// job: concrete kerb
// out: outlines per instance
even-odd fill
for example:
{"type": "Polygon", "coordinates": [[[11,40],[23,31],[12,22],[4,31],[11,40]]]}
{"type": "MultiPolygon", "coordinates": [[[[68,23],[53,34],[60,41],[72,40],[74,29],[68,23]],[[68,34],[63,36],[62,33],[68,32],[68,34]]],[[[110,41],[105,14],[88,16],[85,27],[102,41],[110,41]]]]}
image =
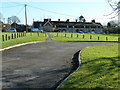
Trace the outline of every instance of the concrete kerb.
{"type": "MultiPolygon", "coordinates": [[[[67,80],[68,80],[68,78],[74,74],[74,73],[80,69],[81,63],[81,58],[80,60],[82,50],[79,50],[78,60],[79,64],[79,65],[75,71],[70,74],[57,86],[56,90],[59,90],[62,84],[67,80]]],[[[85,47],[88,48],[90,47],[85,47]]]]}
{"type": "Polygon", "coordinates": [[[35,42],[30,42],[19,44],[11,46],[6,48],[0,49],[0,51],[8,50],[9,49],[17,47],[22,46],[29,44],[32,44],[44,42],[46,41],[33,41],[35,42]]]}

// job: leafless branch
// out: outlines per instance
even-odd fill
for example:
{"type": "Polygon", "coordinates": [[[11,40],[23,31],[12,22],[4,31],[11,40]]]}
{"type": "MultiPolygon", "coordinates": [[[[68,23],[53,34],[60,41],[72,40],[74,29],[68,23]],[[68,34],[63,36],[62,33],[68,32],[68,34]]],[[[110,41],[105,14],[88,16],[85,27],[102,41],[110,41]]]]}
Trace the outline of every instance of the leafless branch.
{"type": "Polygon", "coordinates": [[[110,18],[112,19],[118,16],[120,11],[120,7],[119,4],[120,0],[119,2],[118,2],[111,0],[107,0],[108,3],[113,10],[110,14],[104,15],[105,16],[109,16],[114,14],[116,15],[110,18]]]}

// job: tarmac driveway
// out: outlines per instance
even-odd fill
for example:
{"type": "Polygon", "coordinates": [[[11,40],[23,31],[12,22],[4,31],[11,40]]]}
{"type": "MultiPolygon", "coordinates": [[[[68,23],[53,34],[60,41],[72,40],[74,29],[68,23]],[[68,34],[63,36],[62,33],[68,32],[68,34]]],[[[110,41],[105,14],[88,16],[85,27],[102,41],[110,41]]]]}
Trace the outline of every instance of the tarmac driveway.
{"type": "Polygon", "coordinates": [[[99,45],[107,44],[111,44],[113,43],[95,42],[54,42],[48,41],[46,42],[45,42],[34,44],[27,45],[18,47],[3,51],[2,54],[2,61],[3,69],[2,67],[3,73],[2,71],[3,79],[3,88],[50,88],[52,87],[67,74],[70,70],[70,65],[72,60],[72,56],[78,51],[88,46],[99,45]]]}

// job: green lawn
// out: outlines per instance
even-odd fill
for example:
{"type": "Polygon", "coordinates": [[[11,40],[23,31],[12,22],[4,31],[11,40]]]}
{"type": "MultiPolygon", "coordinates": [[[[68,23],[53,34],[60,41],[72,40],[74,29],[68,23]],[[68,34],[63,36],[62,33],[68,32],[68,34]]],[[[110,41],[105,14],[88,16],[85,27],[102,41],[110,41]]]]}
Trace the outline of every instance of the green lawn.
{"type": "MultiPolygon", "coordinates": [[[[38,37],[38,33],[26,33],[26,36],[17,38],[16,39],[12,39],[5,41],[7,40],[3,41],[2,40],[2,38],[0,38],[2,42],[2,45],[1,48],[9,47],[10,46],[22,43],[30,42],[35,41],[45,41],[48,36],[42,33],[41,34],[40,32],[38,37]]],[[[10,36],[11,39],[11,35],[14,33],[5,33],[1,33],[1,36],[4,35],[8,34],[6,35],[10,36]]]]}
{"type": "Polygon", "coordinates": [[[79,70],[72,75],[61,87],[62,88],[98,88],[96,89],[103,88],[113,88],[115,89],[113,90],[117,90],[114,88],[118,88],[120,89],[120,77],[119,79],[120,71],[120,54],[118,57],[118,44],[114,45],[106,45],[98,46],[94,46],[87,48],[83,49],[82,52],[81,56],[82,64],[79,70]]]}
{"type": "Polygon", "coordinates": [[[59,41],[118,41],[118,36],[120,35],[116,34],[89,34],[85,33],[87,34],[75,33],[57,33],[59,34],[55,33],[50,33],[53,37],[52,36],[52,40],[59,41]]]}

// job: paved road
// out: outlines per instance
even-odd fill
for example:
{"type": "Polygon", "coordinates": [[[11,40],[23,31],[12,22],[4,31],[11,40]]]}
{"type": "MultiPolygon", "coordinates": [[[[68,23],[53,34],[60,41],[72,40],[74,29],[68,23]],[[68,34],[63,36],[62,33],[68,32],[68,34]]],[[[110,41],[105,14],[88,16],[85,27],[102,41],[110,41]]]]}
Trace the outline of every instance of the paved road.
{"type": "Polygon", "coordinates": [[[88,46],[99,45],[107,44],[111,44],[112,43],[96,42],[54,42],[49,39],[47,40],[49,41],[40,43],[27,45],[18,47],[3,51],[2,56],[3,74],[2,72],[3,78],[3,87],[6,88],[50,88],[54,86],[56,82],[57,82],[65,76],[70,70],[70,63],[72,59],[72,56],[78,51],[88,46]]]}

